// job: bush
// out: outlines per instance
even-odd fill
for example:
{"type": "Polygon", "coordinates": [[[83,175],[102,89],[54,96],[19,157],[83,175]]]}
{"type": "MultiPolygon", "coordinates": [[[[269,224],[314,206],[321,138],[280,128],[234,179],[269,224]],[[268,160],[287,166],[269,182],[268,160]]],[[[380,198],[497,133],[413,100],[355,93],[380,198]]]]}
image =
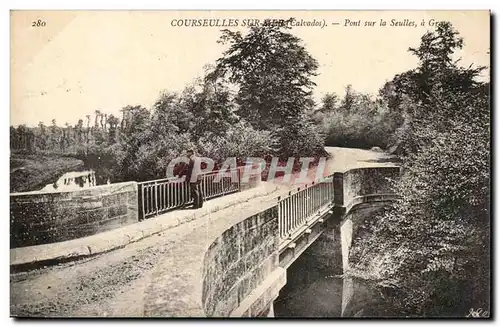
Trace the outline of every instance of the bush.
{"type": "Polygon", "coordinates": [[[341,106],[337,108],[332,108],[327,112],[316,113],[314,117],[319,123],[322,132],[325,136],[325,145],[332,146],[362,148],[368,149],[377,146],[383,149],[387,148],[392,141],[393,135],[396,129],[400,124],[398,116],[390,112],[385,101],[380,98],[373,100],[367,95],[353,91],[352,88],[348,87],[341,106]]]}
{"type": "Polygon", "coordinates": [[[384,115],[378,115],[372,118],[361,113],[345,114],[336,112],[328,116],[323,123],[323,128],[326,134],[325,143],[328,146],[352,147],[357,148],[363,148],[368,149],[377,146],[384,149],[387,148],[391,141],[392,135],[396,127],[389,122],[384,121],[384,115]]]}
{"type": "Polygon", "coordinates": [[[273,152],[273,140],[268,131],[260,131],[255,129],[249,124],[241,122],[230,127],[225,136],[205,137],[201,138],[198,144],[198,148],[201,155],[211,158],[217,163],[222,163],[226,158],[233,157],[241,158],[254,157],[263,157],[273,152]]]}
{"type": "Polygon", "coordinates": [[[367,275],[398,287],[403,295],[392,299],[394,305],[404,313],[419,316],[465,315],[470,308],[482,308],[489,311],[489,219],[490,215],[489,208],[489,130],[488,107],[481,100],[469,105],[456,94],[457,103],[448,97],[440,98],[440,103],[446,103],[465,113],[474,113],[475,117],[459,117],[454,120],[447,119],[448,129],[439,130],[431,124],[419,125],[415,132],[419,145],[418,150],[407,157],[403,169],[404,173],[395,190],[401,197],[393,208],[380,217],[364,222],[370,227],[359,232],[354,243],[362,241],[363,247],[353,247],[351,260],[354,264],[353,274],[367,275]],[[383,263],[375,268],[374,261],[383,263]]]}
{"type": "Polygon", "coordinates": [[[285,126],[277,130],[273,135],[276,140],[279,147],[276,152],[279,153],[281,159],[285,160],[290,157],[315,157],[326,156],[327,154],[324,148],[324,137],[320,132],[318,127],[304,117],[296,119],[289,118],[285,126]]]}

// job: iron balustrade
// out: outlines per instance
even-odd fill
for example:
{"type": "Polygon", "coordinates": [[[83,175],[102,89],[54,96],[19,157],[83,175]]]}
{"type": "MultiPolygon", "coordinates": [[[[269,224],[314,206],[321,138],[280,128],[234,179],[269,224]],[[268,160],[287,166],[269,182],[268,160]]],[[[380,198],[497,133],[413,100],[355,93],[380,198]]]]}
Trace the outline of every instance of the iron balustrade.
{"type": "Polygon", "coordinates": [[[278,218],[279,234],[281,239],[286,239],[291,237],[295,232],[306,224],[310,220],[326,210],[333,206],[334,192],[334,187],[333,178],[330,176],[321,181],[307,185],[302,189],[299,188],[295,193],[290,192],[288,197],[278,199],[278,218]]]}
{"type": "Polygon", "coordinates": [[[201,188],[204,199],[210,199],[216,197],[225,195],[231,193],[238,192],[240,189],[240,175],[238,169],[234,169],[221,173],[218,171],[211,172],[203,174],[201,184],[201,188]]]}
{"type": "MultiPolygon", "coordinates": [[[[183,181],[179,179],[172,179],[167,178],[142,182],[138,183],[139,204],[141,208],[141,219],[152,217],[177,208],[192,204],[193,200],[191,199],[189,183],[183,181]]],[[[238,169],[233,169],[225,172],[216,171],[202,174],[200,189],[201,189],[205,200],[240,191],[240,175],[238,169]]]]}

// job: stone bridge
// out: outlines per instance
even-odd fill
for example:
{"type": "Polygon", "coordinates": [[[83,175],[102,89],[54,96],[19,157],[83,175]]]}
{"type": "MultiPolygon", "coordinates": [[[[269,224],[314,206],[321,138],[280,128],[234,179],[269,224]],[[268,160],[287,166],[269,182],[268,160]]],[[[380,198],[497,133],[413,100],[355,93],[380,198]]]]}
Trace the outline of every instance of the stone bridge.
{"type": "MultiPolygon", "coordinates": [[[[273,316],[273,302],[287,282],[287,268],[307,250],[324,265],[346,272],[353,233],[359,220],[373,215],[396,198],[391,186],[393,181],[399,177],[399,166],[373,164],[327,175],[322,181],[279,192],[276,186],[253,179],[240,193],[227,195],[207,202],[203,209],[171,212],[138,222],[137,185],[128,183],[78,192],[40,196],[35,193],[11,195],[11,229],[13,209],[17,217],[24,218],[25,202],[33,203],[34,209],[28,219],[40,221],[35,227],[29,220],[23,222],[24,231],[15,241],[26,246],[11,248],[11,315],[76,316],[226,317],[273,316]],[[63,226],[64,220],[76,222],[68,229],[63,226]],[[24,273],[33,267],[40,270],[24,273]],[[34,234],[29,228],[41,229],[34,234]],[[103,222],[93,216],[105,217],[103,222]],[[64,261],[76,261],[65,266],[64,261]]],[[[156,199],[163,193],[149,191],[156,199]]],[[[153,202],[157,212],[161,202],[153,202]]],[[[349,295],[342,304],[349,302],[349,295]]]]}
{"type": "Polygon", "coordinates": [[[273,316],[273,301],[278,297],[280,290],[286,283],[286,268],[312,244],[317,247],[318,254],[331,264],[340,264],[344,271],[348,266],[348,255],[352,240],[353,224],[368,211],[371,215],[396,197],[391,190],[391,181],[399,176],[399,167],[373,167],[353,169],[342,173],[337,173],[322,183],[309,186],[276,201],[267,203],[265,209],[259,208],[245,216],[230,217],[223,221],[216,221],[194,231],[168,253],[165,261],[158,267],[146,293],[144,308],[144,316],[183,317],[190,316],[229,317],[273,316]],[[325,200],[308,212],[307,207],[314,200],[315,196],[320,196],[325,200]],[[294,227],[284,233],[283,224],[294,227]]]}

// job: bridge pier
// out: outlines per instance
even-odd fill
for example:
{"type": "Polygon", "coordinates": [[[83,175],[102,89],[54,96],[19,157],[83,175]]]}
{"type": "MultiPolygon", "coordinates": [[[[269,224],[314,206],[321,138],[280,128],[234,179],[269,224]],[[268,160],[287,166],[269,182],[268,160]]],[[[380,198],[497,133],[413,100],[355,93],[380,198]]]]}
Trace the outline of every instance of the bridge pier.
{"type": "Polygon", "coordinates": [[[315,267],[325,271],[329,271],[333,275],[339,275],[343,273],[343,250],[340,224],[334,221],[336,217],[331,217],[326,221],[323,233],[309,247],[302,255],[308,262],[310,267],[315,267]]]}
{"type": "MultiPolygon", "coordinates": [[[[340,227],[342,254],[342,265],[344,273],[349,270],[349,254],[354,241],[353,237],[356,230],[363,220],[367,217],[373,217],[382,212],[386,206],[392,202],[390,201],[380,201],[372,203],[361,203],[352,208],[344,218],[340,227]]],[[[342,303],[341,317],[351,317],[356,311],[355,307],[357,302],[356,297],[358,293],[356,283],[352,277],[347,276],[343,278],[342,303]]]]}
{"type": "Polygon", "coordinates": [[[276,317],[274,315],[274,305],[272,302],[270,305],[270,309],[267,316],[268,318],[272,318],[276,317]]]}
{"type": "Polygon", "coordinates": [[[351,303],[354,296],[354,284],[352,278],[343,278],[342,298],[341,317],[343,317],[346,315],[346,311],[349,304],[351,303]]]}
{"type": "Polygon", "coordinates": [[[349,268],[349,252],[352,244],[353,228],[353,223],[351,219],[346,219],[348,220],[343,221],[340,227],[340,236],[342,264],[342,269],[345,273],[349,268]]]}

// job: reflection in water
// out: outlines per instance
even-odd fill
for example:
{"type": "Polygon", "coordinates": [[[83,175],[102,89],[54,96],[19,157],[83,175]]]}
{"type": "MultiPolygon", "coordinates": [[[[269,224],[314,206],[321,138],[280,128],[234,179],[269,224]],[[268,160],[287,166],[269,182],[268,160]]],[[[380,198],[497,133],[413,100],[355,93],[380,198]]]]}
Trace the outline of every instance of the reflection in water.
{"type": "Polygon", "coordinates": [[[299,259],[287,269],[287,283],[274,303],[274,312],[276,317],[381,317],[394,316],[379,290],[373,283],[361,280],[345,279],[338,275],[332,274],[332,269],[326,269],[318,266],[309,260],[299,259]]]}
{"type": "Polygon", "coordinates": [[[66,191],[71,190],[75,190],[92,187],[97,185],[95,172],[92,169],[87,171],[75,172],[70,172],[66,173],[60,177],[57,181],[44,187],[41,191],[45,192],[66,191]]]}

